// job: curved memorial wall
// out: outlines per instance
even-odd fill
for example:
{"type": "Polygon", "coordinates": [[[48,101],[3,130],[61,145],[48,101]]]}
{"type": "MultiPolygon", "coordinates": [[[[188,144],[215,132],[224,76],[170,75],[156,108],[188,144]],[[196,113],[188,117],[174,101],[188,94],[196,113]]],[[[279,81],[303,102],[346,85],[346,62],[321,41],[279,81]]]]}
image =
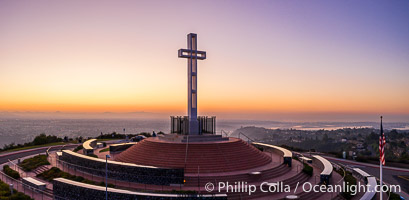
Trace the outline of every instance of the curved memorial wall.
{"type": "Polygon", "coordinates": [[[97,144],[97,140],[95,139],[91,139],[86,141],[83,143],[83,152],[85,155],[89,155],[94,154],[94,148],[97,144]]]}
{"type": "Polygon", "coordinates": [[[109,146],[109,150],[112,154],[113,153],[121,152],[136,144],[138,143],[136,142],[131,142],[127,143],[123,143],[117,144],[113,144],[109,146]]]}
{"type": "MultiPolygon", "coordinates": [[[[150,166],[146,166],[127,163],[112,161],[108,161],[108,178],[113,179],[124,181],[134,182],[146,184],[160,185],[183,184],[184,180],[184,170],[176,168],[161,168],[150,166]]],[[[76,153],[68,150],[63,150],[62,155],[58,158],[62,161],[66,162],[70,167],[95,175],[103,177],[105,176],[105,171],[106,161],[103,159],[95,158],[76,153]]]]}
{"type": "Polygon", "coordinates": [[[283,157],[283,163],[291,167],[292,163],[292,152],[284,148],[278,146],[267,144],[255,142],[254,142],[251,144],[257,147],[262,147],[263,149],[265,148],[283,157]]]}
{"type": "Polygon", "coordinates": [[[320,183],[323,184],[327,185],[330,183],[330,179],[332,175],[333,167],[333,165],[326,159],[320,156],[316,155],[315,154],[312,158],[313,165],[314,165],[320,169],[324,170],[320,173],[320,183]]]}
{"type": "MultiPolygon", "coordinates": [[[[98,186],[77,182],[62,178],[57,178],[53,180],[53,189],[54,199],[59,200],[98,200],[105,199],[106,192],[104,187],[98,186]]],[[[138,192],[120,189],[108,188],[107,191],[108,195],[108,199],[147,199],[151,200],[166,199],[186,199],[190,200],[209,199],[218,199],[222,200],[227,199],[226,194],[204,195],[197,195],[175,194],[164,194],[154,193],[138,192]]]]}

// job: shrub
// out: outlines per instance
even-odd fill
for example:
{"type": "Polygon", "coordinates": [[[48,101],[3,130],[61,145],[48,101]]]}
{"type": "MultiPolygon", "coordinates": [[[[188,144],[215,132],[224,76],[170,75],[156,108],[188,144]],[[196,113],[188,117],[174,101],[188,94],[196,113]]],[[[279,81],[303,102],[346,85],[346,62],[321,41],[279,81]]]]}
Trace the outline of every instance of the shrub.
{"type": "MultiPolygon", "coordinates": [[[[105,186],[105,182],[100,182],[98,183],[94,181],[86,179],[85,178],[80,176],[76,176],[60,170],[60,169],[56,167],[52,167],[52,168],[37,175],[37,177],[48,181],[52,181],[55,178],[63,178],[71,180],[88,184],[96,185],[105,186]]],[[[114,188],[116,186],[113,184],[108,184],[108,187],[110,187],[114,188]]]]}
{"type": "Polygon", "coordinates": [[[296,160],[301,162],[299,158],[297,156],[293,156],[292,159],[296,160]]]}
{"type": "Polygon", "coordinates": [[[302,171],[308,175],[311,176],[313,175],[313,168],[307,164],[303,163],[305,164],[303,164],[304,166],[302,171]]]}
{"type": "Polygon", "coordinates": [[[26,149],[33,146],[50,144],[53,143],[63,142],[64,141],[63,139],[56,136],[50,136],[52,135],[47,136],[43,133],[35,137],[33,141],[31,142],[27,142],[23,144],[14,144],[16,143],[5,144],[2,149],[0,147],[0,151],[7,151],[20,148],[25,149],[26,149]]]}
{"type": "Polygon", "coordinates": [[[261,151],[264,151],[264,148],[262,147],[256,146],[257,149],[261,151]]]}
{"type": "Polygon", "coordinates": [[[86,179],[80,176],[77,176],[73,178],[73,180],[78,182],[82,182],[86,179]]]}
{"type": "Polygon", "coordinates": [[[395,193],[392,192],[387,194],[389,194],[389,200],[401,200],[400,195],[399,195],[395,193]]]}
{"type": "MultiPolygon", "coordinates": [[[[100,186],[101,186],[105,187],[106,186],[105,182],[102,181],[97,184],[100,186]]],[[[114,184],[108,183],[108,187],[110,187],[114,188],[116,186],[114,184]]]]}
{"type": "Polygon", "coordinates": [[[35,145],[41,145],[51,143],[57,142],[61,142],[64,140],[61,138],[56,137],[58,136],[53,136],[49,135],[47,136],[43,133],[39,135],[34,138],[33,143],[35,145]]]}
{"type": "MultiPolygon", "coordinates": [[[[350,185],[356,185],[357,183],[356,179],[354,178],[350,172],[346,172],[344,180],[345,182],[345,184],[350,185]]],[[[351,192],[352,191],[345,191],[340,194],[344,197],[344,198],[348,200],[353,198],[354,197],[351,192]]]]}
{"type": "Polygon", "coordinates": [[[84,146],[80,145],[78,146],[72,151],[76,152],[84,148],[82,147],[84,146]]]}
{"type": "Polygon", "coordinates": [[[12,169],[7,165],[4,165],[3,168],[4,173],[11,177],[15,179],[19,179],[20,177],[19,173],[16,171],[12,169]]]}
{"type": "Polygon", "coordinates": [[[109,150],[109,148],[104,148],[106,149],[103,149],[99,151],[100,153],[104,152],[108,152],[109,150]]]}
{"type": "Polygon", "coordinates": [[[0,180],[0,199],[3,200],[32,200],[31,198],[23,193],[19,192],[16,192],[18,191],[14,189],[13,191],[13,195],[11,195],[10,189],[8,184],[5,183],[0,180]]]}
{"type": "Polygon", "coordinates": [[[50,164],[47,159],[47,156],[45,155],[38,155],[36,156],[31,158],[25,159],[22,163],[18,164],[26,171],[30,171],[37,168],[38,167],[44,165],[50,165],[50,164]]]}
{"type": "Polygon", "coordinates": [[[37,175],[37,177],[39,177],[43,179],[48,181],[52,181],[54,178],[58,178],[60,177],[68,179],[71,179],[70,174],[66,173],[62,171],[58,168],[56,167],[52,167],[52,168],[37,175]]]}

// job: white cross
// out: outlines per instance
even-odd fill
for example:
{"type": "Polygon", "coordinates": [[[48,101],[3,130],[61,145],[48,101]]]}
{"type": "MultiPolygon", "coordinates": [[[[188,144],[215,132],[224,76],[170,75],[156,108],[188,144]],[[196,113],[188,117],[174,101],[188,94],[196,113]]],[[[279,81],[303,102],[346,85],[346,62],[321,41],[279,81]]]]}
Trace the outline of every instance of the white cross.
{"type": "Polygon", "coordinates": [[[197,51],[197,34],[191,33],[187,35],[188,49],[178,49],[178,58],[187,58],[188,62],[188,105],[189,127],[189,134],[195,135],[199,133],[199,127],[197,117],[197,60],[202,60],[206,59],[206,51],[197,51]]]}

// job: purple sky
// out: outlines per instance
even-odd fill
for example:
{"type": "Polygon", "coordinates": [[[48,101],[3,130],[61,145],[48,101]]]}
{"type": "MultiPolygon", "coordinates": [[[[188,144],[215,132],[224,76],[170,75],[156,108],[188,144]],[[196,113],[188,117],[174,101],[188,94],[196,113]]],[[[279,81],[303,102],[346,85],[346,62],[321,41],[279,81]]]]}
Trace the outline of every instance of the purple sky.
{"type": "Polygon", "coordinates": [[[1,0],[0,5],[0,101],[0,111],[69,112],[150,112],[184,114],[186,110],[186,60],[177,58],[177,49],[186,47],[186,35],[191,32],[198,33],[198,49],[207,51],[208,59],[199,62],[198,87],[198,100],[199,114],[213,114],[268,119],[277,119],[280,114],[310,116],[320,115],[325,119],[329,116],[371,116],[377,121],[379,114],[394,116],[398,120],[405,121],[409,119],[409,1],[227,1],[23,1],[1,0]]]}

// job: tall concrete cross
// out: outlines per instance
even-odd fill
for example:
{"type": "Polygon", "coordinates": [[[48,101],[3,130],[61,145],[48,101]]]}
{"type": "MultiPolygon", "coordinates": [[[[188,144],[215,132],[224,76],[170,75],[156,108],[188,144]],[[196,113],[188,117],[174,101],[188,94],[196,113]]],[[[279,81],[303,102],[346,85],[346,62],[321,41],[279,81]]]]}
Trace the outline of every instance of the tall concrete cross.
{"type": "Polygon", "coordinates": [[[189,135],[195,135],[199,134],[199,126],[197,118],[197,60],[202,60],[206,59],[206,51],[197,51],[197,34],[193,33],[187,34],[187,41],[188,45],[187,49],[178,49],[178,58],[187,58],[188,62],[188,107],[189,129],[189,135]]]}

